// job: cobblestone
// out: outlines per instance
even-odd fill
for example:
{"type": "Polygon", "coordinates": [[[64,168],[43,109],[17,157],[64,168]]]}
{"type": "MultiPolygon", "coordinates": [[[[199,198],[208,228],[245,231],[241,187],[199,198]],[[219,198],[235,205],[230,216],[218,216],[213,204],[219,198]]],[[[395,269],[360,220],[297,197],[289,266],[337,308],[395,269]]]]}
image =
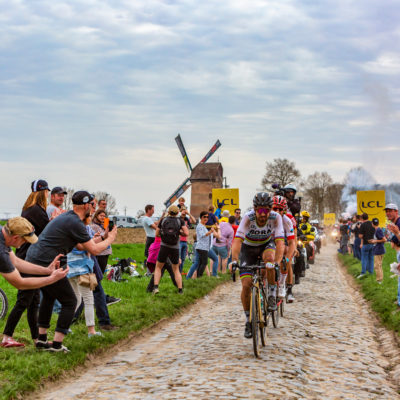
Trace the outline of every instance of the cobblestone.
{"type": "MultiPolygon", "coordinates": [[[[296,303],[286,305],[284,318],[280,319],[278,328],[269,327],[266,347],[261,349],[261,359],[255,359],[252,349],[252,341],[243,338],[244,318],[240,302],[240,283],[225,285],[199,302],[184,315],[163,326],[162,330],[137,341],[130,350],[120,352],[107,363],[91,369],[79,378],[55,390],[40,394],[41,399],[61,398],[65,400],[90,399],[287,399],[400,399],[398,394],[386,371],[390,364],[380,350],[381,344],[376,341],[376,328],[388,347],[391,341],[386,331],[375,327],[368,310],[347,284],[335,260],[334,247],[326,247],[299,286],[295,286],[296,303]]],[[[397,368],[391,375],[399,375],[397,368]]]]}

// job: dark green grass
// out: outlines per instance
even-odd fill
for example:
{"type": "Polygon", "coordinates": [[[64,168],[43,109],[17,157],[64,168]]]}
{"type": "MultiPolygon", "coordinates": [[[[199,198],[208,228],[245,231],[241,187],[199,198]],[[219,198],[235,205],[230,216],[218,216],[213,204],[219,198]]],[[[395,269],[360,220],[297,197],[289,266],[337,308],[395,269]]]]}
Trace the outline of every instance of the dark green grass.
{"type": "MultiPolygon", "coordinates": [[[[384,279],[381,285],[377,283],[375,273],[356,280],[359,285],[364,296],[369,301],[372,308],[378,315],[384,325],[388,328],[400,333],[400,310],[395,303],[397,296],[397,288],[398,284],[397,277],[391,279],[390,264],[396,261],[396,254],[389,244],[385,244],[386,253],[383,260],[383,267],[384,279]]],[[[338,257],[346,266],[349,273],[356,278],[361,272],[361,263],[350,255],[340,255],[339,253],[338,257]]]]}
{"type": "MultiPolygon", "coordinates": [[[[88,338],[84,318],[71,327],[73,333],[67,336],[64,343],[72,352],[68,354],[51,354],[35,350],[30,337],[30,333],[25,314],[21,318],[14,335],[15,339],[22,342],[27,346],[23,349],[6,349],[0,348],[0,399],[14,398],[25,392],[34,390],[46,379],[55,379],[66,371],[84,363],[88,355],[95,353],[110,346],[127,337],[130,332],[138,331],[153,324],[163,318],[172,316],[185,306],[204,296],[221,283],[229,280],[229,275],[221,276],[220,279],[204,277],[197,280],[184,281],[184,294],[179,296],[167,273],[160,283],[160,295],[154,296],[145,291],[150,279],[146,277],[136,278],[128,278],[127,282],[116,283],[103,280],[103,286],[106,293],[121,298],[121,302],[110,306],[109,310],[112,323],[121,327],[118,331],[105,332],[103,337],[93,338],[88,338]]],[[[144,245],[139,244],[113,245],[113,254],[110,258],[111,263],[115,263],[114,258],[125,258],[130,257],[138,261],[139,265],[143,262],[144,245]]],[[[4,279],[0,277],[0,285],[7,294],[11,308],[15,304],[17,290],[11,287],[4,279]]],[[[57,316],[53,315],[51,326],[48,339],[52,339],[57,316]]],[[[2,333],[5,323],[5,318],[0,323],[0,328],[2,333]]],[[[145,273],[138,265],[138,272],[145,273]]],[[[184,266],[186,270],[190,263],[186,262],[184,266]]]]}

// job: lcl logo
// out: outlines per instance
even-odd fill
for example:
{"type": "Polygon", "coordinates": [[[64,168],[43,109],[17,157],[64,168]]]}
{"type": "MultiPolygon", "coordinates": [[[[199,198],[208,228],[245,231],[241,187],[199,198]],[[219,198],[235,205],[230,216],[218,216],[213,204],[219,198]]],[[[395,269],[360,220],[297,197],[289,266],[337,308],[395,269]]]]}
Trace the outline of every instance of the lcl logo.
{"type": "Polygon", "coordinates": [[[380,212],[379,208],[383,208],[384,206],[385,205],[381,204],[379,200],[377,201],[362,201],[359,206],[359,207],[361,211],[366,213],[369,215],[376,215],[380,213],[380,212]],[[370,209],[375,209],[375,212],[371,212],[372,210],[370,209]]]}
{"type": "Polygon", "coordinates": [[[224,199],[221,201],[220,202],[217,198],[217,205],[220,206],[224,207],[225,206],[229,204],[230,201],[230,205],[234,205],[233,206],[237,205],[237,203],[234,203],[234,199],[224,199]]]}

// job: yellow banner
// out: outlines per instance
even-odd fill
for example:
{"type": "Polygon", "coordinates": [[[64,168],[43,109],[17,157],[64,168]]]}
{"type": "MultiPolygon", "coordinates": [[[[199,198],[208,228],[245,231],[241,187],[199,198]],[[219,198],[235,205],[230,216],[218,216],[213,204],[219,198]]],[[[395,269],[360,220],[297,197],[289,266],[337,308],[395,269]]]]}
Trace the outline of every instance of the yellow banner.
{"type": "Polygon", "coordinates": [[[229,211],[230,215],[234,215],[234,210],[239,207],[239,189],[212,189],[212,203],[217,211],[218,205],[222,203],[222,211],[227,210],[229,211]]]}
{"type": "Polygon", "coordinates": [[[377,190],[373,191],[357,191],[357,208],[358,214],[367,213],[370,221],[374,218],[379,218],[379,226],[385,226],[386,218],[386,214],[384,210],[385,206],[385,191],[381,190],[377,190]]]}
{"type": "Polygon", "coordinates": [[[324,226],[331,226],[335,224],[336,222],[336,217],[335,213],[325,213],[324,216],[324,226]]]}

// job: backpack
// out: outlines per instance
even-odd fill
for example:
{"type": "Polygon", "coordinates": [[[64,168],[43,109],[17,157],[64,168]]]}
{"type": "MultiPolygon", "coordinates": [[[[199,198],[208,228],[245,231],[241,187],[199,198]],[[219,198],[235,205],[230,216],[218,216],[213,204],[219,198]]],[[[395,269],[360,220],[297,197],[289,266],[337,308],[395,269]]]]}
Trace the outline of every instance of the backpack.
{"type": "Polygon", "coordinates": [[[180,236],[181,222],[178,218],[174,217],[167,217],[161,222],[160,231],[160,235],[163,243],[170,245],[175,245],[178,243],[180,236]]]}

